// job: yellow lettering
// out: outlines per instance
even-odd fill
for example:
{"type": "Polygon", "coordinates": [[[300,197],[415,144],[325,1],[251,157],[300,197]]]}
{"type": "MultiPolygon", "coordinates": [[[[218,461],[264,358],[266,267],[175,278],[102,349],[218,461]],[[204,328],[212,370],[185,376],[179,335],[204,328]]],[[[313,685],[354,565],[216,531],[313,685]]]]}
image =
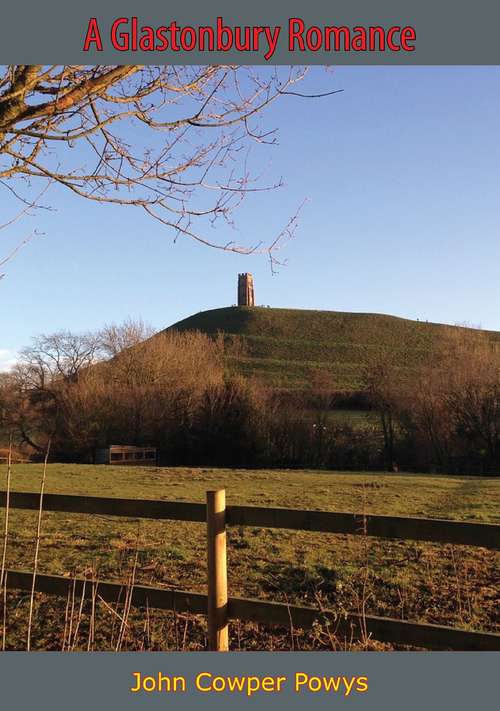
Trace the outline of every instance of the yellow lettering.
{"type": "Polygon", "coordinates": [[[322,686],[322,683],[319,677],[310,677],[308,683],[308,687],[311,692],[316,693],[321,690],[322,686]]]}
{"type": "Polygon", "coordinates": [[[307,674],[301,672],[297,672],[295,675],[295,690],[296,692],[300,691],[300,687],[307,684],[308,678],[307,674]]]}
{"type": "Polygon", "coordinates": [[[243,677],[237,677],[231,678],[232,677],[228,678],[228,686],[231,692],[233,692],[236,690],[242,692],[245,685],[245,678],[243,677]]]}
{"type": "Polygon", "coordinates": [[[132,674],[134,675],[132,676],[136,677],[135,682],[136,680],[136,684],[135,688],[131,688],[130,691],[134,693],[138,692],[139,691],[141,687],[140,682],[140,673],[136,673],[138,672],[132,674]]]}
{"type": "Polygon", "coordinates": [[[212,675],[211,674],[206,672],[202,672],[196,676],[195,683],[196,687],[199,691],[206,692],[211,691],[211,687],[202,686],[202,679],[205,678],[211,679],[212,675]]]}
{"type": "Polygon", "coordinates": [[[179,676],[175,676],[177,677],[173,677],[173,690],[176,692],[180,691],[185,692],[186,690],[186,681],[185,677],[179,676]]]}
{"type": "Polygon", "coordinates": [[[258,678],[254,676],[250,676],[247,680],[247,694],[249,697],[259,689],[260,685],[259,679],[258,678]]]}
{"type": "Polygon", "coordinates": [[[350,694],[353,686],[356,680],[356,678],[351,678],[349,681],[346,677],[342,677],[342,679],[346,688],[345,697],[348,697],[350,694]]]}
{"type": "Polygon", "coordinates": [[[362,693],[364,693],[368,691],[368,677],[364,676],[357,678],[357,692],[362,693]]]}
{"type": "Polygon", "coordinates": [[[285,683],[287,679],[287,677],[285,676],[281,676],[276,678],[277,687],[277,691],[280,692],[281,690],[281,684],[285,683]]]}
{"type": "Polygon", "coordinates": [[[325,690],[329,692],[332,688],[334,692],[338,692],[340,686],[341,678],[339,677],[323,677],[323,682],[325,690]]]}
{"type": "Polygon", "coordinates": [[[156,688],[156,682],[153,676],[147,676],[143,678],[142,684],[144,691],[149,692],[153,692],[156,688]]]}

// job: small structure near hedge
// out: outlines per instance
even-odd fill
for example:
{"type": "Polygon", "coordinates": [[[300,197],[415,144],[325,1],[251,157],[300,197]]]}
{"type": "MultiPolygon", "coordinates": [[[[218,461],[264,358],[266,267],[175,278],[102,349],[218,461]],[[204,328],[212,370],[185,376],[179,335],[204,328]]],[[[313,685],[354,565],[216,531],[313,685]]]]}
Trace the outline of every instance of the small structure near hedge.
{"type": "Polygon", "coordinates": [[[156,466],[157,462],[157,449],[154,447],[143,447],[127,445],[111,445],[107,448],[97,449],[95,453],[95,464],[133,465],[156,466]]]}

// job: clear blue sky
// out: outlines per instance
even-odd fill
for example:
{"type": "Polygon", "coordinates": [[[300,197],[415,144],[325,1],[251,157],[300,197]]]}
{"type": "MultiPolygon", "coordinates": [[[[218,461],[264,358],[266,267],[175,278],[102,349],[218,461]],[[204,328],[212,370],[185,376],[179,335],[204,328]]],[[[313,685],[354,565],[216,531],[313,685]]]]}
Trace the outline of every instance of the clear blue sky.
{"type": "MultiPolygon", "coordinates": [[[[7,274],[0,282],[0,369],[33,335],[67,328],[78,331],[139,317],[159,329],[197,311],[234,304],[238,271],[254,272],[257,303],[273,306],[384,313],[447,323],[465,322],[500,331],[500,67],[344,67],[325,75],[323,69],[314,69],[307,88],[343,88],[343,93],[318,101],[285,98],[268,112],[264,125],[279,128],[279,146],[256,151],[254,162],[265,165],[269,178],[283,175],[287,185],[277,192],[260,195],[242,206],[238,216],[239,234],[245,239],[268,239],[280,229],[304,198],[309,199],[301,214],[297,236],[282,255],[289,263],[273,277],[264,256],[243,257],[212,251],[183,239],[173,245],[171,234],[134,209],[99,207],[54,189],[46,198],[58,210],[18,224],[0,236],[1,254],[34,226],[46,234],[28,244],[4,270],[7,274]]],[[[221,227],[216,237],[234,239],[236,235],[221,227]]]]}

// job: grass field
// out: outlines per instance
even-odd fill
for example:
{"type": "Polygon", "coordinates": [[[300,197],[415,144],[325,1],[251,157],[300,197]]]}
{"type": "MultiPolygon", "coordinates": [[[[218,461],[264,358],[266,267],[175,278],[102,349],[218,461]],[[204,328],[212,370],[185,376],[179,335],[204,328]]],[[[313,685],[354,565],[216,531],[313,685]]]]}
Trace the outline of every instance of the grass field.
{"type": "MultiPolygon", "coordinates": [[[[419,364],[433,346],[453,328],[445,325],[405,319],[389,315],[257,307],[228,307],[198,313],[173,325],[171,329],[182,331],[190,330],[213,334],[221,332],[241,343],[241,348],[237,355],[229,359],[231,369],[244,375],[257,375],[267,383],[277,388],[294,389],[306,386],[312,370],[320,368],[330,372],[337,387],[348,391],[360,388],[363,369],[374,361],[391,354],[402,368],[412,368],[419,364]]],[[[488,332],[491,339],[500,340],[500,333],[488,332]]]]}
{"type": "MultiPolygon", "coordinates": [[[[498,630],[498,584],[499,554],[483,549],[391,541],[349,536],[261,529],[233,528],[229,530],[229,594],[314,604],[318,601],[340,612],[365,608],[367,613],[486,630],[498,630]]],[[[203,502],[207,488],[226,486],[228,503],[445,518],[500,523],[500,481],[490,478],[304,471],[224,470],[175,468],[161,469],[52,464],[48,466],[46,492],[203,502]]],[[[205,591],[205,526],[187,522],[161,522],[53,513],[44,513],[38,571],[74,577],[96,571],[100,578],[125,582],[133,569],[137,583],[205,591]]],[[[37,513],[11,510],[6,567],[28,570],[32,569],[37,513]]],[[[64,625],[64,603],[43,599],[38,600],[34,642],[41,648],[59,648],[64,625]]],[[[7,647],[21,648],[26,622],[27,595],[8,593],[7,647]]],[[[42,465],[21,464],[13,466],[12,490],[39,491],[42,465]]],[[[290,646],[290,639],[262,641],[261,632],[238,627],[239,648],[290,646]]],[[[148,641],[147,649],[181,644],[172,642],[173,628],[162,615],[156,627],[154,642],[148,641]]],[[[204,622],[198,620],[183,637],[183,648],[203,648],[204,622]]],[[[95,644],[100,648],[109,648],[113,632],[107,621],[95,644]]],[[[304,648],[323,648],[320,638],[301,640],[304,648]]],[[[138,633],[135,626],[126,648],[137,648],[138,633]]],[[[0,509],[0,527],[4,525],[4,511],[0,509]]],[[[137,618],[135,624],[144,627],[143,618],[137,618]]]]}

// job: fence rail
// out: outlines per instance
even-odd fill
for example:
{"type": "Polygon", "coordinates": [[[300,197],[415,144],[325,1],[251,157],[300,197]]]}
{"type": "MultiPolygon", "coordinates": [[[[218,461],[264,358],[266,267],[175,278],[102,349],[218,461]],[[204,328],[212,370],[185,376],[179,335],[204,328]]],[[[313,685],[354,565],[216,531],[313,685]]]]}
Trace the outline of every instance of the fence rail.
{"type": "MultiPolygon", "coordinates": [[[[210,648],[225,651],[228,647],[227,620],[233,618],[284,627],[311,628],[317,621],[329,624],[336,635],[347,640],[369,635],[380,641],[432,649],[478,650],[486,651],[500,650],[500,634],[472,631],[372,616],[346,615],[340,617],[332,611],[268,601],[227,597],[226,550],[225,525],[289,529],[325,533],[361,535],[477,546],[493,549],[500,548],[500,526],[433,519],[410,518],[242,506],[225,506],[225,491],[207,492],[207,505],[198,503],[108,498],[55,494],[45,494],[43,500],[44,511],[207,523],[208,575],[208,594],[133,585],[132,605],[197,614],[208,614],[210,648]]],[[[126,586],[108,581],[95,581],[36,573],[35,590],[46,594],[66,596],[72,591],[80,597],[90,596],[97,586],[99,596],[108,602],[124,602],[126,586]]],[[[8,497],[9,508],[39,511],[40,494],[0,491],[0,507],[6,506],[8,497]]],[[[5,583],[10,589],[31,590],[34,573],[8,570],[5,583]]]]}
{"type": "MultiPolygon", "coordinates": [[[[400,539],[468,545],[500,550],[500,525],[491,524],[462,522],[452,520],[397,517],[348,513],[242,506],[233,506],[226,507],[226,524],[230,526],[246,526],[268,528],[277,528],[337,534],[364,535],[394,539],[400,539]]],[[[43,511],[102,515],[163,520],[177,520],[206,523],[206,504],[199,503],[110,498],[55,494],[44,494],[43,511]]],[[[40,498],[38,493],[10,492],[10,508],[39,510],[40,498]]],[[[0,508],[6,504],[6,491],[0,491],[0,508]]]]}
{"type": "MultiPolygon", "coordinates": [[[[311,629],[315,623],[328,624],[340,642],[369,635],[380,641],[436,650],[500,651],[500,635],[452,628],[438,625],[416,623],[375,616],[351,614],[339,617],[332,611],[268,601],[243,598],[229,597],[228,602],[227,618],[281,627],[300,629],[311,629]]],[[[126,596],[126,586],[122,584],[88,579],[38,574],[35,587],[37,592],[64,597],[74,594],[76,599],[92,599],[92,595],[99,596],[108,603],[123,603],[126,596]]],[[[165,589],[134,584],[131,596],[135,607],[207,615],[208,595],[187,591],[165,589]]],[[[31,591],[33,572],[7,570],[8,589],[31,591]]]]}

